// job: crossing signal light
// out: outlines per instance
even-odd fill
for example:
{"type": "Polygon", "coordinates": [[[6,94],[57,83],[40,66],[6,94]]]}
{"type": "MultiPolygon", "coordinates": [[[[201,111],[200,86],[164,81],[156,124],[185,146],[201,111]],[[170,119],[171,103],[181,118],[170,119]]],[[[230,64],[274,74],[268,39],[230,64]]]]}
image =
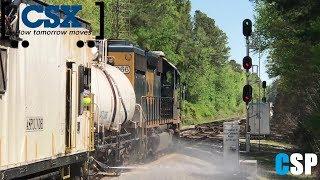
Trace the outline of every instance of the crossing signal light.
{"type": "Polygon", "coordinates": [[[246,102],[247,105],[252,99],[252,86],[250,85],[245,85],[243,89],[243,101],[246,102]]]}
{"type": "Polygon", "coordinates": [[[266,101],[266,97],[263,97],[262,100],[263,103],[266,103],[267,99],[266,101]]]}
{"type": "Polygon", "coordinates": [[[246,37],[248,37],[252,35],[252,24],[251,20],[247,19],[246,18],[243,22],[243,35],[246,37]]]}
{"type": "Polygon", "coordinates": [[[263,81],[262,84],[263,89],[266,89],[267,86],[266,81],[263,81]]]}
{"type": "Polygon", "coordinates": [[[243,68],[247,70],[251,69],[252,65],[252,61],[251,57],[247,56],[243,58],[243,68]]]}

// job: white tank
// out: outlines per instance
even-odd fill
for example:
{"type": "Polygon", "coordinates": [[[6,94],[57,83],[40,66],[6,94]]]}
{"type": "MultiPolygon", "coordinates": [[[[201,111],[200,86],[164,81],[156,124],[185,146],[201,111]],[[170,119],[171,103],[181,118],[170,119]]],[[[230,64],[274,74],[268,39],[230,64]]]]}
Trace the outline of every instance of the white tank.
{"type": "Polygon", "coordinates": [[[93,95],[94,93],[95,113],[95,122],[101,126],[107,129],[116,131],[120,131],[120,125],[127,121],[131,121],[134,114],[136,99],[134,89],[129,80],[122,72],[115,67],[106,64],[99,66],[92,66],[91,73],[92,82],[91,86],[93,95]]]}

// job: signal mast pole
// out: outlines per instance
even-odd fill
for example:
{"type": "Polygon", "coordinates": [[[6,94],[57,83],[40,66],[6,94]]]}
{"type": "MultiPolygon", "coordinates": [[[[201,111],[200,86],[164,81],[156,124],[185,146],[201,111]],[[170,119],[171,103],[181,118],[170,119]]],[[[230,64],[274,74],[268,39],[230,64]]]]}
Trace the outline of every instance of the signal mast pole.
{"type": "Polygon", "coordinates": [[[259,66],[258,70],[259,74],[258,72],[259,80],[258,79],[259,83],[259,87],[258,85],[259,90],[259,94],[258,97],[259,95],[258,99],[259,97],[258,104],[258,111],[259,127],[259,151],[261,151],[261,106],[260,108],[261,104],[261,58],[260,43],[259,44],[259,66]]]}
{"type": "Polygon", "coordinates": [[[249,55],[250,55],[249,48],[250,50],[250,45],[249,38],[252,34],[252,24],[251,20],[247,19],[246,18],[243,22],[243,34],[246,38],[246,56],[243,60],[243,66],[246,71],[246,84],[243,91],[243,99],[246,104],[246,148],[246,152],[250,152],[250,135],[249,116],[249,104],[252,99],[252,86],[250,86],[249,77],[250,75],[249,70],[251,69],[252,65],[252,60],[249,55]]]}
{"type": "MultiPolygon", "coordinates": [[[[249,120],[249,103],[246,103],[246,152],[250,152],[250,137],[249,120]]],[[[249,57],[250,57],[249,50],[250,46],[249,48],[250,43],[249,40],[249,36],[247,36],[246,39],[246,56],[249,57]]],[[[246,76],[246,83],[248,86],[250,82],[249,81],[249,72],[247,69],[246,76]]]]}

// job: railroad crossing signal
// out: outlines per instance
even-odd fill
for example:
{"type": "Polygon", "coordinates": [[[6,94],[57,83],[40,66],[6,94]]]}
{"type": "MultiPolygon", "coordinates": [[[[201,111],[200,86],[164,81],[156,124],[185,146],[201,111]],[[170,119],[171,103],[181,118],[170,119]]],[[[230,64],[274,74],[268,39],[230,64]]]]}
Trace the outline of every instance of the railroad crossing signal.
{"type": "Polygon", "coordinates": [[[243,58],[243,68],[247,70],[251,69],[252,65],[252,61],[251,57],[247,56],[243,58]]]}
{"type": "Polygon", "coordinates": [[[266,103],[267,102],[266,95],[266,91],[267,85],[266,81],[263,81],[262,83],[263,93],[264,95],[262,99],[262,102],[266,103]]]}
{"type": "MultiPolygon", "coordinates": [[[[246,84],[243,89],[243,100],[246,104],[248,106],[249,103],[252,99],[252,87],[249,83],[249,70],[252,66],[252,60],[250,57],[249,44],[250,46],[249,36],[253,35],[252,34],[252,24],[251,20],[247,19],[246,18],[243,22],[243,35],[245,36],[246,40],[246,56],[243,60],[243,64],[244,70],[245,68],[247,72],[246,75],[246,84]]],[[[248,108],[246,108],[247,113],[246,122],[246,152],[249,152],[250,150],[250,136],[249,117],[249,113],[248,108]]]]}
{"type": "Polygon", "coordinates": [[[262,84],[263,89],[266,89],[267,85],[266,86],[266,81],[263,81],[262,84]]]}
{"type": "Polygon", "coordinates": [[[252,99],[252,90],[253,92],[252,87],[251,85],[245,85],[243,89],[243,100],[247,105],[252,99]]]}
{"type": "Polygon", "coordinates": [[[265,103],[267,102],[266,97],[262,97],[262,102],[265,103]]]}
{"type": "Polygon", "coordinates": [[[252,21],[248,19],[245,19],[243,22],[243,35],[247,37],[247,38],[252,35],[252,21]]]}

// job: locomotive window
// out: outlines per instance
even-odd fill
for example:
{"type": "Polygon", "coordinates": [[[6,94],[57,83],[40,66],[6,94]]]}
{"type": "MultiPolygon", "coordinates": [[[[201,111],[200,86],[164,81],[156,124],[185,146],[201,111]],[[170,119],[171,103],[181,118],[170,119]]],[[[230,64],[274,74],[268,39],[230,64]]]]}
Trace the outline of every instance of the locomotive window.
{"type": "Polygon", "coordinates": [[[4,49],[0,49],[1,53],[0,54],[0,94],[4,94],[6,90],[7,86],[7,51],[4,49]]]}
{"type": "Polygon", "coordinates": [[[173,77],[174,79],[172,72],[170,71],[166,73],[165,76],[165,85],[168,86],[172,86],[174,81],[172,80],[174,80],[173,77]]]}

